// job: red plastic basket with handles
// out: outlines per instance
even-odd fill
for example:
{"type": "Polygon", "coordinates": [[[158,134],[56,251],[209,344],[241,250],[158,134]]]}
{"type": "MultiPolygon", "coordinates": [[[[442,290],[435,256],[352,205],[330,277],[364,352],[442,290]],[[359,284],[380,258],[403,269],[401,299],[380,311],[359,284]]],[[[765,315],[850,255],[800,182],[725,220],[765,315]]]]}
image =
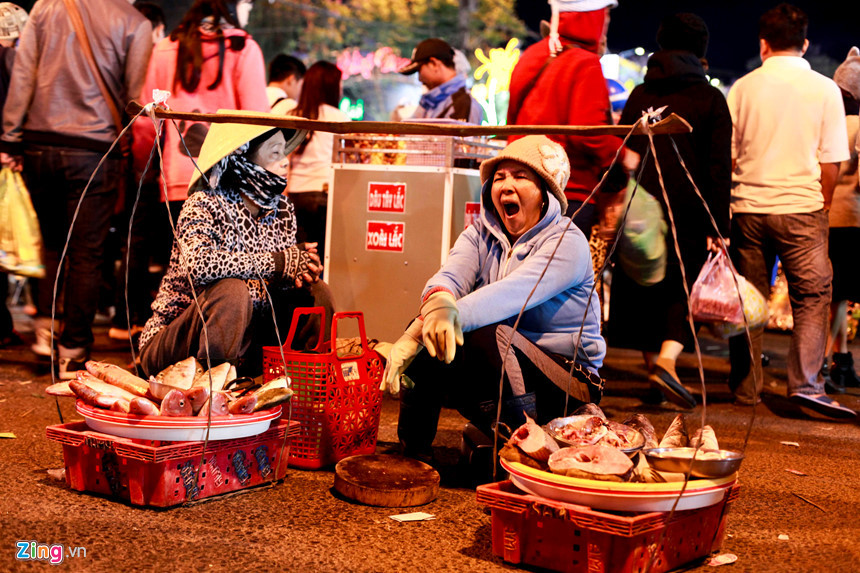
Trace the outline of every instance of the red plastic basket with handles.
{"type": "Polygon", "coordinates": [[[336,344],[324,343],[322,331],[313,352],[292,351],[292,344],[300,318],[306,315],[319,315],[320,324],[324,324],[325,311],[323,307],[304,307],[295,309],[287,338],[282,348],[275,346],[263,346],[263,380],[268,381],[282,375],[286,364],[286,373],[291,379],[294,394],[290,401],[292,420],[300,423],[299,434],[292,438],[288,462],[290,466],[305,469],[317,469],[337,462],[352,455],[375,453],[383,393],[379,390],[383,369],[383,365],[379,354],[368,348],[362,312],[338,312],[333,315],[330,339],[336,344]],[[336,348],[338,325],[343,319],[357,319],[360,333],[361,354],[339,357],[336,348]]]}

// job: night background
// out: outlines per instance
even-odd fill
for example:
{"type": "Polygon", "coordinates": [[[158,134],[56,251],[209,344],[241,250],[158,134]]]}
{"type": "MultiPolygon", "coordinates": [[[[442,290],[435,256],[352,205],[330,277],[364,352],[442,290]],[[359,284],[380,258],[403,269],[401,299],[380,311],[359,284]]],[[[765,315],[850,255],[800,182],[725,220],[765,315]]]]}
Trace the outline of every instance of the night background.
{"type": "MultiPolygon", "coordinates": [[[[702,0],[696,1],[620,0],[618,7],[612,10],[608,38],[609,51],[617,53],[639,46],[650,52],[657,49],[654,38],[661,19],[668,14],[685,11],[698,13],[709,24],[710,42],[707,56],[713,73],[728,79],[739,76],[758,65],[757,22],[760,14],[779,3],[774,1],[746,0],[702,0]]],[[[831,73],[844,58],[851,46],[860,44],[860,2],[855,1],[844,2],[798,0],[793,3],[803,9],[810,17],[809,37],[811,45],[807,58],[813,61],[813,67],[824,73],[831,73]]],[[[517,14],[531,32],[530,37],[520,38],[525,46],[536,40],[541,19],[549,20],[550,10],[546,0],[514,0],[517,14]]],[[[191,4],[192,0],[154,0],[166,10],[168,31],[175,26],[191,4]]],[[[277,4],[281,0],[257,0],[258,10],[265,4],[277,4]]],[[[18,4],[28,10],[32,8],[34,2],[23,1],[18,4]]],[[[294,6],[311,3],[298,0],[283,2],[294,6]]],[[[249,31],[254,34],[255,21],[253,15],[249,31]]],[[[348,9],[351,0],[342,0],[341,4],[348,9]]]]}

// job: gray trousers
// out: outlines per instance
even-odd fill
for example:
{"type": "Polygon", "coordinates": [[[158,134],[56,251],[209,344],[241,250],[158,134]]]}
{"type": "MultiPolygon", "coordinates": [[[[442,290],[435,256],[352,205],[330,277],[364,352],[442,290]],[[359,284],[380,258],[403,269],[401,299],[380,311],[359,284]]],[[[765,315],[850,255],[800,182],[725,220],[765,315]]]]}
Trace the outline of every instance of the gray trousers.
{"type": "MultiPolygon", "coordinates": [[[[262,372],[262,346],[278,344],[271,312],[255,313],[249,291],[243,279],[226,278],[211,284],[198,294],[200,313],[193,304],[153,338],[141,352],[141,365],[145,375],[154,375],[169,366],[193,355],[206,367],[208,358],[213,366],[227,361],[237,366],[239,375],[256,376],[262,372]]],[[[291,289],[282,292],[270,291],[273,298],[281,342],[285,342],[294,309],[298,307],[324,306],[326,319],[324,325],[312,318],[301,322],[294,338],[293,349],[308,350],[314,347],[321,334],[327,341],[330,334],[333,303],[327,286],[322,280],[305,289],[291,289]]]]}
{"type": "MultiPolygon", "coordinates": [[[[811,213],[775,215],[733,214],[731,240],[732,259],[738,271],[767,297],[769,292],[771,271],[778,255],[787,280],[794,323],[787,362],[788,394],[819,394],[824,392],[823,381],[820,372],[823,362],[829,319],[829,306],[831,301],[832,271],[828,253],[828,213],[823,210],[811,213]]],[[[730,339],[731,372],[729,382],[731,390],[739,400],[750,402],[762,391],[763,382],[761,360],[763,328],[750,329],[752,344],[752,359],[746,336],[740,335],[730,339]]]]}

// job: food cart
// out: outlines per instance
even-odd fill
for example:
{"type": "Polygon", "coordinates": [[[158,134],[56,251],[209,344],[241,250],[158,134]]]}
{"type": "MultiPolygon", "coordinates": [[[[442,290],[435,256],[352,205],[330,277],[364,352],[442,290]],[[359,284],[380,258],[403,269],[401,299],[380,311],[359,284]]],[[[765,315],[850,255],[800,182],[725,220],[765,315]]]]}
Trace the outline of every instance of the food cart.
{"type": "Polygon", "coordinates": [[[324,279],[330,285],[337,307],[361,310],[364,314],[369,337],[390,341],[396,340],[416,313],[422,288],[429,277],[440,267],[457,237],[479,214],[480,178],[478,168],[481,160],[495,155],[503,146],[502,142],[476,138],[461,138],[448,136],[374,135],[336,135],[333,153],[334,170],[333,183],[328,195],[325,267],[324,279]]]}

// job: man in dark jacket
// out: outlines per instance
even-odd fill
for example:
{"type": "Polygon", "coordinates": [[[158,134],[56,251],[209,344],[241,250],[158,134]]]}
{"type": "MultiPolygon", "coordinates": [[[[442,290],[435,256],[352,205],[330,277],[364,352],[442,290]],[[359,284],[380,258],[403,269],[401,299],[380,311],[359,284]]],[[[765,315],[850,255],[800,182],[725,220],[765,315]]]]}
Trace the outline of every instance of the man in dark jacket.
{"type": "MultiPolygon", "coordinates": [[[[53,288],[70,227],[62,294],[63,326],[58,345],[59,378],[72,380],[87,358],[93,341],[92,324],[96,311],[105,241],[125,170],[119,144],[100,168],[84,196],[86,183],[117,136],[117,124],[88,60],[80,38],[76,35],[66,0],[43,0],[35,4],[20,40],[3,117],[3,164],[22,170],[43,234],[46,274],[38,286],[35,354],[52,355],[53,288]]],[[[72,0],[80,14],[95,64],[114,105],[121,113],[128,101],[139,97],[152,46],[151,23],[125,0],[72,0]]]]}

